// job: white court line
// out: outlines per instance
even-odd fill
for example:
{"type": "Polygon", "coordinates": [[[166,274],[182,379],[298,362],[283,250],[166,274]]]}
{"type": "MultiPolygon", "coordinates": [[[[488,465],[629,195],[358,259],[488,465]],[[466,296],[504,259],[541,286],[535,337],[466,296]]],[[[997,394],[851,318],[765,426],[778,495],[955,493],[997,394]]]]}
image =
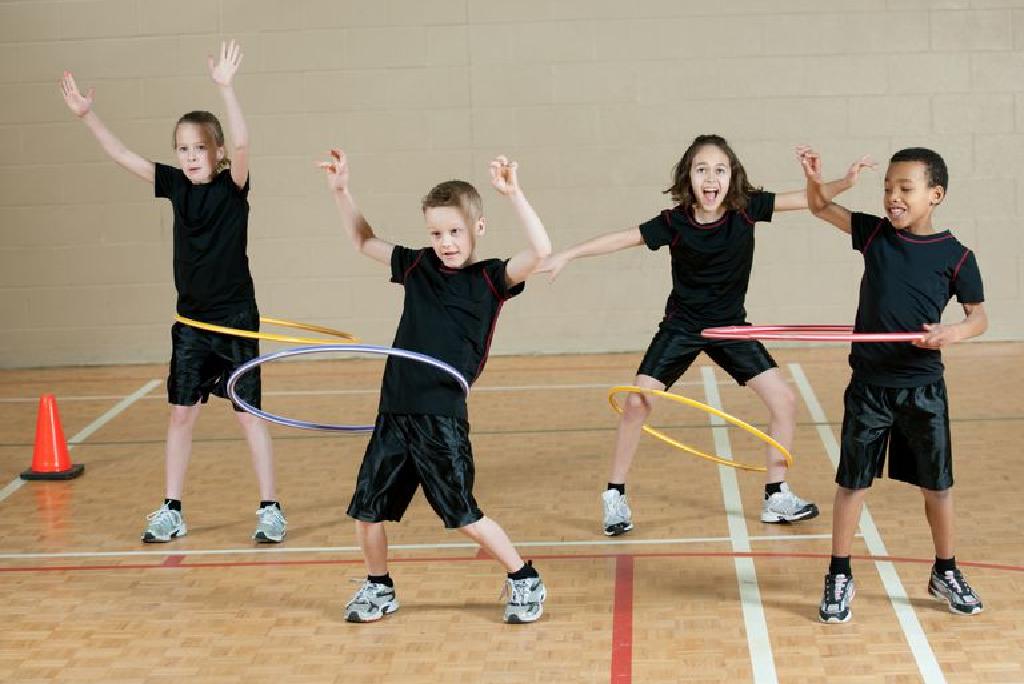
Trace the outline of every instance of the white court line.
{"type": "MultiPolygon", "coordinates": [[[[925,684],[942,683],[946,680],[900,579],[893,563],[889,561],[875,561],[876,567],[925,684]]],[[[834,466],[838,467],[840,450],[831,427],[824,424],[825,414],[806,376],[798,363],[789,363],[789,369],[817,427],[817,431],[834,466]]],[[[869,552],[872,556],[889,556],[888,551],[865,503],[860,518],[860,528],[869,552]]]]}
{"type": "MultiPolygon", "coordinates": [[[[69,451],[77,444],[82,442],[104,425],[149,392],[161,382],[155,379],[149,381],[138,390],[130,395],[122,398],[118,403],[71,438],[68,442],[69,451]]],[[[0,502],[5,499],[23,486],[26,481],[17,476],[0,491],[0,502]]]]}
{"type": "MultiPolygon", "coordinates": [[[[483,392],[511,392],[551,390],[555,391],[593,389],[608,389],[621,381],[621,377],[617,380],[604,383],[590,383],[543,385],[483,386],[474,386],[472,391],[476,393],[483,392]]],[[[371,388],[336,390],[293,390],[263,391],[262,396],[339,396],[379,394],[379,387],[371,388]]],[[[74,401],[89,401],[121,399],[121,395],[71,395],[59,397],[61,402],[74,401]]],[[[0,404],[33,403],[38,401],[38,397],[15,397],[11,398],[0,398],[0,404]]],[[[688,381],[675,383],[675,386],[703,386],[703,382],[688,381]]],[[[143,396],[143,400],[166,400],[163,394],[143,396]]],[[[732,381],[722,381],[718,384],[732,384],[732,381]]]]}
{"type": "MultiPolygon", "coordinates": [[[[734,560],[748,646],[751,658],[753,681],[758,684],[777,684],[778,680],[753,558],[737,556],[734,560]]],[[[726,511],[733,552],[749,552],[751,539],[747,527],[735,469],[727,466],[718,465],[720,481],[726,511]]],[[[732,461],[731,446],[726,422],[718,416],[709,414],[714,440],[716,455],[732,461]]],[[[713,369],[707,366],[700,368],[704,379],[706,400],[710,406],[723,410],[713,369]]]]}
{"type": "MultiPolygon", "coordinates": [[[[216,555],[294,553],[351,553],[360,552],[359,546],[325,547],[289,547],[276,545],[259,548],[189,550],[131,551],[40,553],[14,553],[0,554],[0,560],[122,557],[216,555]]],[[[677,545],[711,543],[730,543],[731,537],[688,538],[599,540],[541,541],[515,543],[516,547],[557,548],[588,546],[667,545],[677,545]]],[[[479,545],[472,542],[456,542],[450,543],[416,544],[393,544],[388,547],[394,550],[480,549],[479,545]]],[[[767,535],[750,537],[750,541],[797,541],[827,539],[830,535],[815,534],[795,535],[767,535]]]]}

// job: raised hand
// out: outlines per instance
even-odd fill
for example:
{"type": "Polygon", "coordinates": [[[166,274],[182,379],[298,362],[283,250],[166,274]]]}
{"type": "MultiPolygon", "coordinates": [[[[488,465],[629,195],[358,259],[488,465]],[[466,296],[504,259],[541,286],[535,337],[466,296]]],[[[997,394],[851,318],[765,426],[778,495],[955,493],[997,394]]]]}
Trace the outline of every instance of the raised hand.
{"type": "Polygon", "coordinates": [[[229,86],[238,69],[243,56],[239,44],[232,40],[228,44],[222,43],[219,57],[216,62],[212,55],[208,55],[208,66],[211,78],[218,86],[229,86]]]}
{"type": "Polygon", "coordinates": [[[91,111],[94,98],[94,88],[90,88],[84,96],[80,92],[75,81],[73,76],[69,71],[65,71],[60,84],[62,93],[64,100],[68,107],[77,117],[81,117],[91,111]]]}
{"type": "Polygon", "coordinates": [[[852,185],[856,183],[861,172],[865,169],[872,169],[877,168],[878,164],[868,155],[866,155],[852,163],[847,172],[845,179],[852,185]]]}
{"type": "Polygon", "coordinates": [[[520,192],[517,177],[517,162],[511,161],[502,155],[497,157],[489,166],[492,184],[500,194],[510,197],[515,195],[520,192]]]}
{"type": "Polygon", "coordinates": [[[806,178],[817,183],[822,183],[821,170],[821,158],[813,149],[808,146],[796,146],[796,153],[804,172],[806,178]]]}
{"type": "Polygon", "coordinates": [[[318,167],[325,170],[328,188],[334,191],[342,191],[347,190],[349,179],[349,169],[346,156],[342,150],[332,149],[329,154],[334,161],[322,161],[317,164],[318,167]]]}

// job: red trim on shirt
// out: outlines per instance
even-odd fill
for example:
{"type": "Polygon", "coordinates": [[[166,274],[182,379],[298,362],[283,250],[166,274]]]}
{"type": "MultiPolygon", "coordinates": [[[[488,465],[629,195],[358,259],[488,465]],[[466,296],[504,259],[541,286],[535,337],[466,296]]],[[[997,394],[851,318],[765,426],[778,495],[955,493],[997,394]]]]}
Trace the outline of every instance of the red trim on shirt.
{"type": "Polygon", "coordinates": [[[417,257],[414,261],[406,270],[403,274],[401,282],[404,284],[410,272],[417,266],[426,250],[425,249],[420,251],[417,257]]]}
{"type": "Polygon", "coordinates": [[[962,266],[964,264],[970,253],[970,249],[965,249],[964,253],[958,262],[953,272],[951,280],[955,281],[962,266]]]}
{"type": "Polygon", "coordinates": [[[871,243],[880,230],[883,224],[884,219],[880,219],[874,230],[869,237],[861,251],[865,253],[871,243]]]}
{"type": "Polygon", "coordinates": [[[953,238],[952,233],[931,238],[914,239],[906,236],[908,235],[902,231],[896,230],[897,237],[898,237],[906,242],[918,244],[926,244],[939,242],[953,238]]]}
{"type": "Polygon", "coordinates": [[[491,291],[500,302],[504,302],[506,300],[501,297],[492,281],[486,271],[481,271],[481,273],[491,291]]]}
{"type": "Polygon", "coordinates": [[[687,219],[690,224],[697,229],[706,230],[712,229],[720,226],[728,219],[729,211],[727,209],[720,219],[712,223],[705,224],[699,223],[696,219],[692,207],[684,212],[687,219]]]}
{"type": "Polygon", "coordinates": [[[488,358],[490,349],[498,318],[502,308],[506,300],[499,299],[498,307],[495,313],[488,333],[483,355],[474,375],[473,381],[479,377],[488,358]]]}

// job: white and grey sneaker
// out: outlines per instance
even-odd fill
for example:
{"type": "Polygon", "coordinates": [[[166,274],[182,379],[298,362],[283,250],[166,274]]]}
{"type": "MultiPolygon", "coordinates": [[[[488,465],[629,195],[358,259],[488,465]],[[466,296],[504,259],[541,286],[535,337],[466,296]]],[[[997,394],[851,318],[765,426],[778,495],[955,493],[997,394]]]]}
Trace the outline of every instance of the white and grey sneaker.
{"type": "Polygon", "coordinates": [[[504,622],[512,624],[519,624],[535,622],[543,615],[543,604],[546,598],[546,588],[541,578],[539,576],[519,580],[507,579],[501,596],[509,595],[504,612],[504,622]]]}
{"type": "Polygon", "coordinates": [[[618,536],[633,529],[630,509],[627,502],[626,496],[613,489],[602,492],[603,516],[603,531],[606,536],[618,536]]]}
{"type": "Polygon", "coordinates": [[[187,526],[180,511],[171,510],[165,502],[161,507],[147,516],[148,524],[141,538],[144,543],[157,543],[168,542],[177,537],[187,535],[187,526]]]}
{"type": "Polygon", "coordinates": [[[275,505],[260,507],[257,512],[257,526],[251,538],[259,543],[280,543],[286,535],[287,529],[287,521],[279,507],[275,505]]]}
{"type": "Polygon", "coordinates": [[[803,500],[792,491],[787,483],[783,482],[781,486],[781,491],[774,493],[764,500],[761,516],[761,523],[785,523],[809,519],[819,516],[819,511],[815,503],[803,500]]]}
{"type": "Polygon", "coordinates": [[[381,583],[375,583],[366,578],[360,588],[344,608],[345,621],[355,623],[362,623],[378,621],[385,616],[398,610],[399,606],[394,588],[381,583]]]}

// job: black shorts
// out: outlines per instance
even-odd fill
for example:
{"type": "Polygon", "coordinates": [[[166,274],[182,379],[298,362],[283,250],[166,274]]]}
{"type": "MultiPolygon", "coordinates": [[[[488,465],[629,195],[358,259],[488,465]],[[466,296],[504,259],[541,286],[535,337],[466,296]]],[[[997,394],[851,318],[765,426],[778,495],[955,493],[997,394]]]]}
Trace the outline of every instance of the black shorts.
{"type": "MultiPolygon", "coordinates": [[[[191,406],[199,402],[206,403],[211,393],[223,398],[228,398],[226,390],[227,379],[236,368],[259,355],[259,341],[235,336],[201,330],[176,321],[171,329],[172,352],[167,383],[168,402],[175,405],[191,406]]],[[[239,397],[256,408],[261,408],[260,368],[256,367],[245,374],[235,386],[239,397]]],[[[254,331],[259,329],[259,314],[256,309],[231,316],[220,324],[228,327],[254,331]]],[[[242,410],[233,404],[236,411],[242,410]]]]}
{"type": "Polygon", "coordinates": [[[840,461],[835,482],[846,489],[862,489],[870,486],[874,478],[882,476],[887,449],[889,457],[888,477],[927,489],[941,491],[953,486],[952,457],[946,388],[943,380],[922,386],[906,388],[888,388],[852,380],[844,393],[844,416],[842,429],[840,461]]]}
{"type": "Polygon", "coordinates": [[[778,366],[762,343],[755,340],[713,340],[701,337],[697,334],[680,332],[664,328],[660,328],[650,344],[636,374],[655,378],[667,388],[674,384],[692,364],[699,354],[703,351],[741,386],[765,371],[778,366]]]}
{"type": "Polygon", "coordinates": [[[447,528],[460,528],[481,520],[483,515],[472,494],[475,474],[467,420],[450,416],[394,414],[378,414],[357,478],[356,488],[347,511],[348,516],[364,522],[400,521],[419,485],[423,486],[424,496],[447,528]]]}

